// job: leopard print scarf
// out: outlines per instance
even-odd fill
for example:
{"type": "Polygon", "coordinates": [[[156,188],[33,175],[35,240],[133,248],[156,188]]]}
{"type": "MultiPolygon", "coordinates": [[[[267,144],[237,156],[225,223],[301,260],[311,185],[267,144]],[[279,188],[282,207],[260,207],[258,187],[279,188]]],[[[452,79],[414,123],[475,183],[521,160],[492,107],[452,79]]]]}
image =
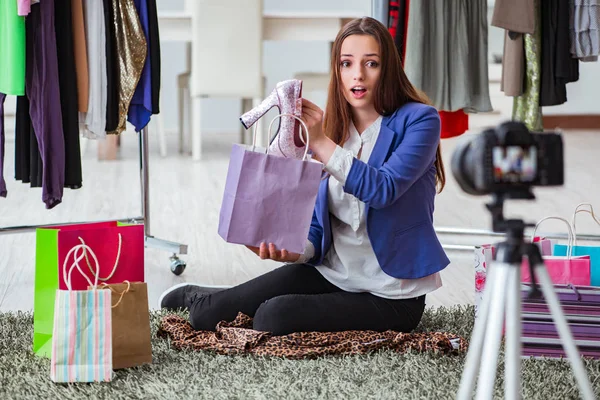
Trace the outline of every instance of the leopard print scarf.
{"type": "Polygon", "coordinates": [[[435,351],[445,354],[458,354],[466,351],[467,342],[464,338],[444,332],[416,333],[402,333],[389,330],[384,332],[368,331],[320,332],[301,332],[280,336],[274,336],[267,332],[252,330],[252,318],[240,312],[233,322],[220,321],[215,331],[195,331],[187,320],[177,315],[168,315],[162,318],[158,332],[159,337],[170,338],[174,347],[178,349],[209,350],[225,355],[242,354],[252,354],[262,356],[274,356],[292,359],[305,359],[328,355],[355,354],[362,354],[381,349],[390,349],[397,352],[405,352],[410,349],[420,352],[435,351]]]}

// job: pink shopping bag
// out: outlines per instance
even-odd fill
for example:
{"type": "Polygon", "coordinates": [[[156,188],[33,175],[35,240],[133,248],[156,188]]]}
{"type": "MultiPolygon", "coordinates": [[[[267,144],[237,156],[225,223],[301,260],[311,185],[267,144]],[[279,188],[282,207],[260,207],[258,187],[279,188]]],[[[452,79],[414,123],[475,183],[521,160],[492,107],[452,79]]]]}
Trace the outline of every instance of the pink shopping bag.
{"type": "MultiPolygon", "coordinates": [[[[543,256],[545,266],[554,284],[569,284],[585,286],[589,286],[591,281],[590,264],[590,255],[576,256],[572,255],[573,230],[570,223],[566,219],[559,217],[546,217],[539,221],[536,225],[534,232],[543,221],[551,219],[559,220],[567,224],[569,234],[568,251],[566,256],[543,256]]],[[[528,283],[532,281],[528,260],[524,258],[521,270],[521,282],[528,283]]]]}

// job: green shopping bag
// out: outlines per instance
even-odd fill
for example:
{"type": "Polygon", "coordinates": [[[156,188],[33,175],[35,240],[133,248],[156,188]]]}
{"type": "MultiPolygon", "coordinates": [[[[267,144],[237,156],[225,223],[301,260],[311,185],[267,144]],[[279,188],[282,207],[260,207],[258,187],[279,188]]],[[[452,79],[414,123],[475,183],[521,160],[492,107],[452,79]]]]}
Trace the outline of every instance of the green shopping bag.
{"type": "MultiPolygon", "coordinates": [[[[142,224],[126,225],[113,221],[107,222],[42,228],[36,229],[36,251],[34,305],[34,326],[33,349],[35,354],[45,357],[51,357],[55,297],[57,290],[67,290],[64,281],[59,279],[59,269],[70,250],[83,242],[93,250],[97,257],[100,267],[99,280],[108,284],[117,284],[125,281],[136,282],[144,282],[144,228],[142,224]]],[[[87,290],[88,284],[83,276],[73,276],[72,281],[72,290],[87,290]]],[[[90,264],[85,262],[81,266],[91,268],[90,264]]]]}

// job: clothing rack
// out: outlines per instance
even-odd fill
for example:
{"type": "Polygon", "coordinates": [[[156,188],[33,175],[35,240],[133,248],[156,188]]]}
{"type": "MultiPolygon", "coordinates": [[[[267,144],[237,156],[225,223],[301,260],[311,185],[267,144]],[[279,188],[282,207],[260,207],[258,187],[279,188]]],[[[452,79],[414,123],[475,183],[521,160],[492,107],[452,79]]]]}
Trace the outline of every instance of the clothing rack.
{"type": "MultiPolygon", "coordinates": [[[[149,189],[149,172],[148,127],[146,126],[139,133],[140,173],[141,195],[141,216],[118,219],[119,222],[134,223],[144,223],[145,247],[157,248],[172,253],[170,258],[171,264],[170,268],[174,274],[179,275],[186,269],[186,263],[177,256],[187,254],[188,248],[187,244],[182,244],[158,238],[152,235],[150,231],[150,212],[149,189]]],[[[0,227],[0,235],[5,234],[9,234],[33,232],[38,228],[65,226],[75,224],[80,224],[100,222],[105,221],[84,221],[82,222],[69,222],[55,223],[43,225],[31,225],[4,227],[0,227]]]]}

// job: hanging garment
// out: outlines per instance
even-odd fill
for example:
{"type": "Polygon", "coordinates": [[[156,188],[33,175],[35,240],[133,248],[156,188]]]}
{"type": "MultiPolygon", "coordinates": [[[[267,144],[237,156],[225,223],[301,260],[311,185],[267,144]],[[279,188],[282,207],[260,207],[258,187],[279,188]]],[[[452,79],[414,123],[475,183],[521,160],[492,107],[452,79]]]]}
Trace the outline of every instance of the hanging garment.
{"type": "Polygon", "coordinates": [[[514,98],[512,120],[523,122],[529,130],[540,132],[543,130],[542,114],[540,104],[540,82],[541,60],[541,16],[539,4],[539,0],[535,1],[535,32],[533,35],[529,34],[524,34],[525,56],[526,69],[525,72],[526,79],[524,85],[524,90],[522,95],[514,98]]]}
{"type": "Polygon", "coordinates": [[[469,124],[468,114],[467,114],[462,110],[458,110],[454,112],[440,111],[439,112],[441,124],[441,139],[456,137],[464,133],[468,130],[469,124]]]}
{"type": "Polygon", "coordinates": [[[426,94],[438,110],[453,111],[462,109],[466,112],[492,112],[489,90],[487,47],[487,0],[463,0],[451,1],[423,0],[411,2],[408,25],[405,61],[405,71],[412,84],[426,94]]]}
{"type": "Polygon", "coordinates": [[[571,57],[569,41],[570,37],[569,24],[569,7],[566,1],[560,0],[546,0],[541,8],[541,28],[542,34],[540,84],[540,106],[551,106],[563,104],[567,101],[566,83],[577,81],[579,76],[578,59],[571,57]]]}
{"type": "Polygon", "coordinates": [[[387,27],[389,12],[389,0],[373,0],[372,3],[372,10],[371,10],[373,18],[377,20],[385,26],[387,27]]]}
{"type": "Polygon", "coordinates": [[[158,29],[158,13],[156,9],[156,0],[147,0],[148,12],[148,24],[150,28],[148,31],[150,38],[150,70],[152,90],[152,114],[158,114],[160,111],[160,37],[158,29]]]}
{"type": "Polygon", "coordinates": [[[146,58],[147,52],[147,44],[144,34],[133,0],[112,0],[114,9],[114,22],[116,33],[119,67],[119,122],[116,130],[106,133],[115,134],[119,134],[126,129],[126,124],[127,112],[142,72],[146,58]]]}
{"type": "Polygon", "coordinates": [[[30,114],[33,127],[35,132],[42,161],[42,199],[49,210],[62,202],[65,174],[65,144],[63,132],[56,43],[55,38],[54,0],[44,0],[32,7],[31,12],[27,19],[27,35],[31,35],[31,52],[27,54],[26,77],[26,91],[30,104],[30,114]]]}
{"type": "Polygon", "coordinates": [[[149,54],[151,66],[150,65],[152,96],[152,113],[157,115],[160,111],[160,98],[161,76],[160,40],[159,33],[158,13],[157,12],[156,0],[147,0],[148,18],[149,26],[150,54],[149,54]]]}
{"type": "Polygon", "coordinates": [[[570,25],[571,47],[570,51],[574,57],[579,58],[583,61],[597,61],[600,54],[600,0],[570,0],[570,25]]]}
{"type": "Polygon", "coordinates": [[[404,57],[405,42],[406,34],[407,21],[408,13],[407,15],[408,0],[398,0],[398,15],[396,28],[394,38],[394,42],[399,54],[401,62],[403,63],[404,57]]]}
{"type": "Polygon", "coordinates": [[[506,30],[504,40],[504,46],[502,63],[501,90],[508,96],[519,96],[523,94],[523,87],[525,76],[525,55],[523,33],[510,33],[506,30]]]}
{"type": "MultiPolygon", "coordinates": [[[[134,126],[136,131],[141,131],[150,121],[152,113],[152,94],[151,71],[151,60],[148,56],[145,60],[141,75],[129,107],[128,114],[128,120],[134,126]]],[[[147,0],[134,0],[134,2],[146,40],[147,46],[147,53],[150,54],[150,48],[151,44],[149,38],[149,22],[147,4],[147,0]]]]}
{"type": "Polygon", "coordinates": [[[30,183],[30,148],[31,144],[30,137],[30,132],[32,131],[31,122],[29,115],[29,102],[26,96],[18,96],[16,104],[15,145],[15,179],[26,183],[30,183]]]}
{"type": "Polygon", "coordinates": [[[55,32],[57,55],[63,133],[65,148],[65,180],[64,184],[66,188],[77,189],[82,187],[82,172],[78,117],[78,102],[77,81],[72,78],[77,75],[76,68],[72,19],[72,9],[70,1],[54,1],[55,21],[55,32]]]}
{"type": "Polygon", "coordinates": [[[396,31],[394,35],[391,36],[394,38],[394,43],[400,57],[400,62],[404,63],[404,39],[406,31],[406,26],[407,22],[406,17],[408,16],[406,13],[406,0],[398,0],[398,15],[396,25],[396,31]]]}
{"type": "Polygon", "coordinates": [[[0,92],[9,95],[23,95],[25,91],[25,19],[17,14],[17,4],[16,0],[2,0],[0,3],[0,92]]]}
{"type": "Polygon", "coordinates": [[[497,27],[513,32],[534,34],[535,24],[535,15],[534,0],[495,0],[493,13],[491,21],[491,25],[497,27]]]}
{"type": "Polygon", "coordinates": [[[85,38],[85,29],[83,5],[82,0],[71,0],[72,15],[73,39],[77,80],[77,89],[78,111],[84,113],[88,112],[89,82],[87,52],[87,46],[85,38]]]}
{"type": "Polygon", "coordinates": [[[106,38],[105,44],[106,46],[106,63],[107,85],[106,123],[105,131],[110,132],[117,129],[119,122],[119,60],[115,24],[114,25],[115,12],[114,5],[112,0],[103,0],[104,4],[104,18],[106,38]]]}
{"type": "Polygon", "coordinates": [[[31,0],[17,0],[18,10],[18,15],[21,16],[26,16],[30,13],[31,9],[31,0]]]}
{"type": "Polygon", "coordinates": [[[88,67],[89,85],[88,109],[87,113],[80,113],[79,119],[80,123],[80,128],[84,137],[91,139],[98,139],[106,136],[107,84],[106,53],[100,49],[105,49],[106,34],[105,32],[104,11],[103,2],[96,0],[83,0],[83,7],[85,20],[88,67]]]}
{"type": "Polygon", "coordinates": [[[7,197],[7,189],[3,173],[5,149],[5,138],[4,115],[4,103],[6,95],[0,92],[0,197],[7,197]]]}
{"type": "Polygon", "coordinates": [[[507,96],[520,96],[523,92],[523,83],[525,76],[525,63],[523,33],[533,34],[535,26],[534,11],[534,0],[497,0],[494,4],[494,8],[491,23],[491,25],[506,30],[504,40],[504,44],[502,64],[501,89],[507,96]]]}
{"type": "Polygon", "coordinates": [[[398,0],[389,0],[388,9],[388,29],[393,38],[395,37],[397,29],[398,22],[398,18],[399,4],[398,0]]]}
{"type": "MultiPolygon", "coordinates": [[[[15,179],[25,183],[29,183],[31,187],[42,187],[42,163],[37,141],[31,120],[29,110],[29,101],[27,96],[17,96],[15,140],[15,179]]],[[[27,45],[29,54],[31,41],[28,34],[28,38],[27,45]]]]}

